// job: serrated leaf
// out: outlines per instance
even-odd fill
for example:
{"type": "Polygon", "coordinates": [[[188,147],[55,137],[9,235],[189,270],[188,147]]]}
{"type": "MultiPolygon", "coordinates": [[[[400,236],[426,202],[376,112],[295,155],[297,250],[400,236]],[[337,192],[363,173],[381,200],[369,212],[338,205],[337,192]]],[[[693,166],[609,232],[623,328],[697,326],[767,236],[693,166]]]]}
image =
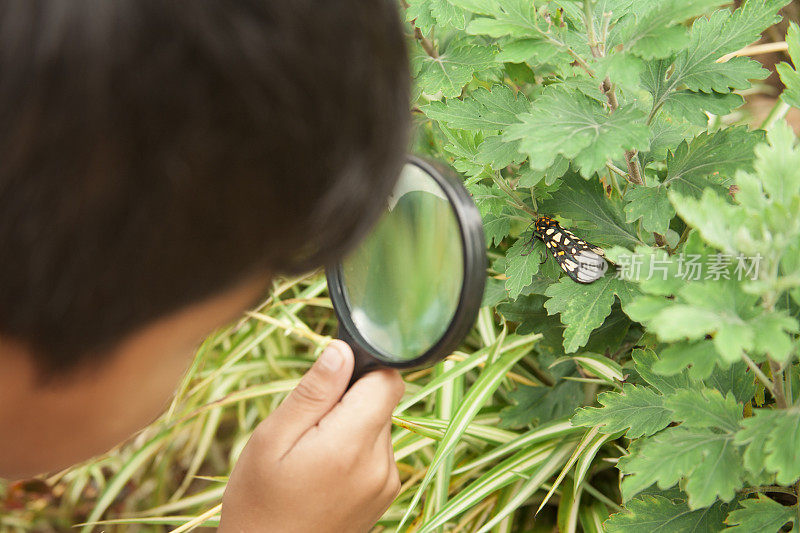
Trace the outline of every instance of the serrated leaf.
{"type": "Polygon", "coordinates": [[[642,441],[635,454],[620,459],[619,468],[627,475],[622,482],[623,493],[627,499],[656,482],[661,489],[672,487],[682,479],[686,479],[685,489],[689,497],[689,506],[693,509],[710,506],[718,498],[724,501],[731,501],[742,484],[744,471],[738,449],[733,442],[733,434],[716,432],[709,428],[670,427],[642,441]]]}
{"type": "Polygon", "coordinates": [[[630,186],[625,195],[626,204],[624,209],[627,223],[633,223],[641,219],[642,227],[648,231],[663,234],[668,230],[670,221],[676,214],[667,194],[666,187],[660,184],[653,186],[630,186]]]}
{"type": "Polygon", "coordinates": [[[538,240],[530,243],[532,237],[529,231],[520,237],[508,251],[506,256],[507,262],[506,274],[507,278],[506,283],[506,289],[511,299],[516,299],[522,292],[532,281],[535,274],[538,273],[544,252],[544,248],[538,240]]]}
{"type": "Polygon", "coordinates": [[[547,186],[552,185],[557,179],[562,177],[569,169],[569,162],[560,155],[555,160],[553,165],[544,170],[538,170],[527,167],[521,172],[517,186],[520,187],[535,187],[542,179],[547,186]]]}
{"type": "Polygon", "coordinates": [[[633,106],[623,106],[610,114],[601,103],[580,94],[559,89],[553,89],[533,102],[531,112],[518,117],[521,123],[510,125],[504,135],[510,140],[520,140],[520,151],[530,156],[530,167],[542,170],[551,166],[559,153],[574,162],[585,178],[597,170],[603,167],[609,159],[620,159],[626,149],[648,149],[649,133],[644,114],[633,106]]]}
{"type": "Polygon", "coordinates": [[[692,123],[703,127],[707,126],[709,117],[706,113],[721,116],[727,115],[744,103],[743,97],[735,93],[703,92],[695,92],[687,90],[679,90],[670,94],[663,106],[664,112],[674,117],[684,119],[692,123]]]}
{"type": "Polygon", "coordinates": [[[755,333],[753,319],[756,312],[754,308],[756,297],[742,292],[742,286],[733,281],[712,281],[688,283],[679,293],[679,297],[674,300],[640,299],[630,305],[625,309],[631,318],[646,323],[652,332],[656,333],[661,340],[668,342],[684,340],[701,340],[707,335],[712,335],[717,354],[725,361],[732,362],[740,360],[742,352],[753,348],[755,333]]]}
{"type": "Polygon", "coordinates": [[[500,415],[503,427],[523,427],[536,423],[544,423],[566,415],[570,416],[582,401],[582,385],[578,382],[567,380],[560,380],[552,387],[543,386],[537,387],[521,386],[510,394],[513,404],[502,409],[500,415]]]}
{"type": "MultiPolygon", "coordinates": [[[[785,87],[781,97],[786,104],[796,108],[800,108],[800,74],[796,69],[786,63],[779,63],[776,68],[785,87]]],[[[789,53],[793,65],[800,65],[800,27],[791,21],[787,31],[785,40],[789,48],[789,53]]]]}
{"type": "Polygon", "coordinates": [[[681,143],[676,150],[667,156],[667,174],[663,185],[671,186],[684,195],[693,193],[691,179],[704,178],[714,175],[721,175],[731,177],[739,170],[747,170],[753,167],[755,146],[763,141],[763,135],[756,132],[749,132],[743,127],[731,127],[712,133],[702,133],[690,141],[681,143]],[[682,181],[690,183],[681,187],[682,181]]]}
{"type": "Polygon", "coordinates": [[[494,38],[506,36],[538,38],[542,39],[546,37],[547,23],[538,19],[536,9],[534,4],[525,0],[492,0],[480,9],[481,14],[491,15],[491,17],[473,19],[467,27],[467,32],[476,35],[487,35],[494,38]]]}
{"type": "Polygon", "coordinates": [[[608,273],[606,276],[588,285],[576,283],[567,277],[562,277],[559,282],[550,286],[544,294],[550,298],[545,304],[549,314],[560,313],[561,321],[566,327],[564,333],[564,345],[565,353],[572,353],[585,345],[592,331],[602,325],[605,319],[610,313],[616,295],[624,306],[638,293],[638,289],[632,284],[618,279],[608,273]]]}
{"type": "Polygon", "coordinates": [[[647,387],[625,384],[621,393],[607,392],[600,394],[597,399],[603,408],[588,407],[578,410],[571,420],[574,425],[588,427],[600,426],[600,430],[604,433],[609,434],[626,431],[626,436],[632,439],[651,435],[665,428],[672,420],[672,411],[665,406],[663,397],[647,387]]]}
{"type": "Polygon", "coordinates": [[[719,391],[712,389],[695,388],[679,390],[667,397],[664,405],[673,411],[674,420],[682,421],[682,427],[697,428],[714,428],[731,433],[738,431],[740,421],[742,417],[742,408],[737,402],[732,393],[724,398],[719,391]]]}
{"type": "Polygon", "coordinates": [[[663,375],[670,376],[678,373],[689,367],[689,375],[694,379],[698,380],[710,377],[718,360],[714,346],[712,341],[706,339],[695,342],[677,342],[668,346],[662,350],[659,360],[653,365],[653,371],[663,375]]]}
{"type": "Polygon", "coordinates": [[[496,216],[501,216],[506,205],[505,199],[498,190],[483,184],[472,184],[467,187],[472,197],[482,216],[486,216],[489,214],[496,216]]]}
{"type": "Polygon", "coordinates": [[[714,370],[712,374],[704,379],[705,385],[719,391],[723,396],[732,393],[739,403],[744,404],[750,401],[754,395],[756,390],[753,373],[748,370],[747,365],[743,362],[738,362],[726,368],[718,368],[714,370]]]}
{"type": "Polygon", "coordinates": [[[609,533],[641,533],[648,532],[675,533],[716,532],[725,529],[723,521],[727,513],[728,505],[718,502],[708,509],[691,510],[683,500],[673,500],[662,496],[648,494],[633,499],[627,502],[625,511],[611,516],[604,524],[604,532],[609,533]]]}
{"type": "Polygon", "coordinates": [[[522,162],[525,158],[518,150],[518,143],[514,142],[507,142],[500,136],[487,136],[480,145],[474,159],[480,165],[488,165],[494,170],[500,170],[512,164],[517,164],[522,162]]]}
{"type": "Polygon", "coordinates": [[[448,127],[439,123],[439,128],[449,142],[442,148],[448,153],[454,156],[453,167],[459,172],[466,175],[471,179],[467,181],[468,185],[478,182],[487,172],[486,165],[478,162],[479,143],[481,145],[482,134],[468,131],[462,131],[448,128],[448,127]]]}
{"type": "Polygon", "coordinates": [[[485,307],[487,306],[492,307],[496,306],[507,299],[504,282],[491,277],[486,280],[486,285],[484,290],[481,307],[485,307]]]}
{"type": "Polygon", "coordinates": [[[491,90],[480,88],[473,92],[467,97],[463,99],[448,99],[444,101],[435,101],[420,108],[431,119],[444,123],[453,128],[475,130],[502,130],[511,124],[518,122],[517,116],[526,112],[529,107],[529,102],[523,93],[515,94],[509,87],[502,85],[496,85],[491,90]]]}
{"type": "Polygon", "coordinates": [[[697,229],[704,240],[713,246],[727,253],[733,253],[737,250],[733,249],[734,237],[744,222],[738,209],[710,189],[704,190],[699,200],[671,189],[668,194],[670,199],[678,214],[691,226],[697,229]]]}
{"type": "Polygon", "coordinates": [[[788,410],[772,409],[758,409],[754,411],[753,416],[746,419],[741,423],[743,429],[736,434],[736,442],[740,444],[747,444],[747,450],[745,454],[748,469],[754,473],[758,473],[762,469],[775,474],[777,482],[782,485],[789,485],[800,479],[800,449],[797,445],[800,440],[800,409],[793,408],[788,410]]]}
{"type": "Polygon", "coordinates": [[[639,238],[634,227],[625,221],[621,200],[607,198],[598,180],[585,180],[573,173],[566,173],[558,190],[552,193],[552,198],[541,203],[542,212],[557,214],[573,221],[575,226],[569,228],[579,237],[597,246],[617,245],[632,249],[643,243],[639,238]]]}
{"type": "Polygon", "coordinates": [[[666,1],[641,3],[641,7],[621,22],[614,35],[611,45],[622,44],[624,49],[648,59],[666,57],[686,46],[688,39],[687,31],[680,23],[702,14],[715,7],[724,4],[725,0],[664,0],[666,1]]]}
{"type": "Polygon", "coordinates": [[[447,0],[407,0],[406,21],[414,21],[416,27],[420,29],[427,36],[434,25],[440,27],[440,29],[447,28],[464,29],[466,24],[466,16],[463,10],[455,6],[447,0]]]}
{"type": "Polygon", "coordinates": [[[685,373],[677,373],[667,376],[653,372],[660,360],[653,350],[647,349],[635,349],[632,353],[632,358],[635,364],[635,369],[640,376],[664,395],[670,395],[680,390],[689,388],[694,385],[685,373]]]}
{"type": "Polygon", "coordinates": [[[549,41],[539,38],[527,38],[516,40],[503,44],[500,51],[495,58],[499,61],[513,63],[523,63],[528,61],[539,64],[560,61],[562,57],[565,59],[569,57],[566,53],[549,41]]]}
{"type": "MultiPolygon", "coordinates": [[[[771,202],[791,207],[793,199],[800,193],[800,174],[797,170],[800,163],[800,150],[797,145],[797,139],[792,129],[784,122],[777,122],[767,134],[768,144],[762,144],[755,149],[756,157],[754,169],[763,187],[771,202]]],[[[790,220],[794,220],[794,215],[782,215],[790,220]]],[[[779,226],[785,223],[780,221],[779,226]]]]}
{"type": "Polygon", "coordinates": [[[794,318],[789,316],[784,312],[776,311],[764,313],[752,321],[754,333],[753,345],[755,352],[768,356],[772,359],[781,362],[786,362],[794,349],[796,340],[793,335],[798,332],[798,321],[794,318]]]}
{"type": "Polygon", "coordinates": [[[788,3],[788,0],[748,0],[743,6],[732,13],[726,10],[717,11],[707,18],[700,18],[693,24],[689,43],[684,52],[678,56],[671,79],[671,85],[684,84],[689,90],[708,92],[712,91],[727,92],[729,88],[742,89],[749,87],[749,80],[763,77],[767,74],[758,63],[748,58],[736,57],[725,63],[717,63],[717,59],[727,53],[735,51],[757,40],[763,31],[779,20],[778,10],[788,3]]]}
{"type": "Polygon", "coordinates": [[[726,523],[734,527],[727,528],[725,532],[736,533],[778,533],[787,522],[794,522],[796,518],[795,509],[783,505],[763,495],[759,495],[754,499],[748,499],[740,501],[741,508],[732,511],[728,516],[726,523]]]}
{"type": "Polygon", "coordinates": [[[510,233],[510,221],[508,217],[504,216],[499,216],[489,213],[487,213],[483,218],[484,235],[488,246],[495,244],[499,245],[503,238],[504,238],[510,233]]]}
{"type": "Polygon", "coordinates": [[[417,85],[423,93],[433,96],[454,97],[460,95],[464,86],[471,80],[475,72],[494,66],[494,50],[490,47],[462,42],[449,47],[437,57],[426,56],[419,59],[418,73],[415,79],[417,85]]]}

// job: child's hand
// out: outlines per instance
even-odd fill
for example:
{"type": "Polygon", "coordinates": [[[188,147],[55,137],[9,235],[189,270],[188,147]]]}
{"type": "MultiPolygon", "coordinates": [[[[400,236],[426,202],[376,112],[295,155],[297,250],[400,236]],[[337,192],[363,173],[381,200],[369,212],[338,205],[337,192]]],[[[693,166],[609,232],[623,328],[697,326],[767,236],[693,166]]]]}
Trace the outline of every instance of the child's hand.
{"type": "Polygon", "coordinates": [[[297,387],[273,413],[258,426],[242,453],[229,481],[223,500],[220,532],[292,532],[339,533],[368,531],[391,503],[399,491],[400,483],[391,445],[391,413],[403,394],[404,384],[398,373],[388,369],[372,372],[363,377],[342,397],[352,372],[353,356],[350,346],[340,341],[333,341],[303,378],[297,387]]]}

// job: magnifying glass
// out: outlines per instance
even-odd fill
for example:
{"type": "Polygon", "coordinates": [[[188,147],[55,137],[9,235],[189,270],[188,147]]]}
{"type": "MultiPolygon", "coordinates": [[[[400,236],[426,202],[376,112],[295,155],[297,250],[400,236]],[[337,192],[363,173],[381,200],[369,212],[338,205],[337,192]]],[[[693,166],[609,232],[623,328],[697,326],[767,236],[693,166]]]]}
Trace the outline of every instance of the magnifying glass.
{"type": "Polygon", "coordinates": [[[365,239],[340,263],[328,268],[326,274],[329,293],[339,324],[338,337],[352,346],[355,356],[355,366],[351,384],[366,373],[384,366],[406,369],[431,364],[451,353],[465,337],[476,320],[485,285],[486,251],[480,214],[468,192],[451,170],[432,162],[409,156],[381,218],[365,239]]]}

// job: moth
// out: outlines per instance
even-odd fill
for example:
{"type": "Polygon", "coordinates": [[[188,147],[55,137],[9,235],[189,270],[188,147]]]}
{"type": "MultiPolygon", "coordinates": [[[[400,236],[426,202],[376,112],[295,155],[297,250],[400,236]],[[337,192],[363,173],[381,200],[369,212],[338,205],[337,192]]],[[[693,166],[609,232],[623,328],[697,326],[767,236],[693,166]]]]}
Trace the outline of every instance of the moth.
{"type": "MultiPolygon", "coordinates": [[[[608,264],[604,257],[604,252],[601,248],[594,246],[579,238],[550,217],[542,216],[535,221],[533,235],[530,242],[531,247],[535,238],[542,240],[548,250],[556,260],[560,268],[574,281],[586,284],[591,283],[603,277],[608,268],[608,264]]],[[[529,254],[532,248],[522,254],[529,254]]]]}

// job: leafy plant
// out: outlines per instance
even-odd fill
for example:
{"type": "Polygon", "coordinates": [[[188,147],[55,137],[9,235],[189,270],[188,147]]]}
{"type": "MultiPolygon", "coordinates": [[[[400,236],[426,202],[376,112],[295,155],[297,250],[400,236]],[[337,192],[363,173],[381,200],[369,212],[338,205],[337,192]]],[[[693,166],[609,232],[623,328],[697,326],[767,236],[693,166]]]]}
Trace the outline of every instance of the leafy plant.
{"type": "MultiPolygon", "coordinates": [[[[580,531],[589,532],[778,531],[798,522],[800,481],[800,369],[797,351],[800,298],[800,148],[793,133],[781,120],[791,106],[800,106],[800,76],[790,64],[777,65],[786,90],[760,129],[741,124],[742,93],[769,72],[740,52],[776,21],[785,0],[746,0],[737,10],[721,0],[409,0],[401,10],[408,24],[415,87],[411,105],[416,121],[413,151],[449,162],[463,178],[482,214],[491,263],[481,316],[461,348],[434,368],[407,373],[407,393],[394,415],[393,444],[404,487],[377,527],[377,531],[580,531]],[[578,236],[604,249],[615,267],[593,284],[578,284],[566,278],[538,240],[527,254],[531,223],[539,215],[553,216],[578,236]]],[[[213,335],[204,343],[167,413],[128,444],[96,460],[31,486],[0,486],[0,529],[45,531],[86,521],[84,530],[186,530],[216,524],[225,479],[252,430],[297,382],[336,327],[322,276],[317,274],[276,282],[268,300],[238,324],[213,335]]],[[[800,30],[793,25],[786,36],[790,55],[800,61],[800,30]]]]}
{"type": "MultiPolygon", "coordinates": [[[[755,60],[735,54],[777,21],[785,0],[748,0],[735,10],[716,0],[663,1],[605,0],[531,2],[523,0],[410,0],[406,18],[415,25],[414,62],[417,77],[419,150],[450,161],[463,176],[483,215],[488,244],[494,253],[493,284],[504,283],[505,293],[490,292],[500,315],[517,326],[517,333],[539,332],[544,336],[522,363],[537,369],[538,387],[519,387],[500,416],[509,427],[546,422],[598,398],[600,406],[579,408],[570,423],[586,430],[543,499],[560,489],[559,526],[568,530],[597,528],[589,521],[563,518],[615,507],[585,491],[589,479],[611,482],[607,465],[615,463],[621,474],[620,501],[625,509],[604,520],[607,531],[665,531],[708,530],[775,531],[797,518],[800,469],[797,351],[800,256],[800,157],[794,133],[780,120],[790,105],[798,105],[799,74],[787,64],[777,66],[787,89],[763,129],[748,129],[724,118],[743,103],[739,92],[768,74],[755,60]],[[605,248],[617,271],[590,285],[579,285],[560,273],[541,245],[525,256],[529,224],[539,215],[555,216],[582,238],[605,248]],[[472,72],[454,91],[448,59],[454,56],[472,72]],[[431,69],[435,64],[447,80],[434,85],[431,69]],[[706,269],[699,277],[687,274],[691,262],[706,269]],[[494,65],[481,61],[492,53],[494,65]]],[[[800,32],[793,25],[786,36],[792,58],[800,61],[800,32]]]]}

